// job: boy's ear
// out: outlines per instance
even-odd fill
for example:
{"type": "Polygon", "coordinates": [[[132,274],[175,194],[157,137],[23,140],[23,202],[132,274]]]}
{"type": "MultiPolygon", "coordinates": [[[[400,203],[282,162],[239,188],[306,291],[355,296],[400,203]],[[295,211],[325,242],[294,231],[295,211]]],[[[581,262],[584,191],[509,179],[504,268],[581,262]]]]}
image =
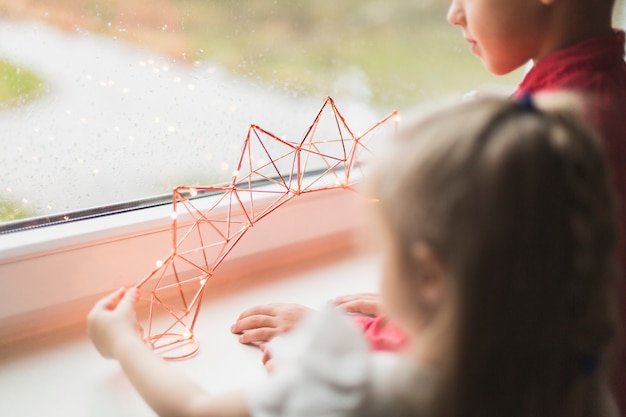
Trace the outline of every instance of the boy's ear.
{"type": "Polygon", "coordinates": [[[416,242],[411,249],[411,254],[419,268],[417,279],[419,282],[419,293],[423,303],[431,309],[437,309],[444,300],[447,293],[447,278],[442,264],[439,257],[432,248],[431,246],[423,242],[416,242]]]}

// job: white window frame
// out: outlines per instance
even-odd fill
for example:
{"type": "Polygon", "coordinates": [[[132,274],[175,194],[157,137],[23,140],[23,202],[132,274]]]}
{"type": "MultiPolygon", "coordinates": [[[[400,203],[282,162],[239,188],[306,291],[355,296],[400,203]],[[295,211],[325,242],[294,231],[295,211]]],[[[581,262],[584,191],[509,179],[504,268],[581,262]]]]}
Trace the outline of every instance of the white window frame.
{"type": "MultiPolygon", "coordinates": [[[[158,260],[169,255],[172,249],[171,236],[172,204],[118,214],[0,235],[0,345],[83,322],[87,311],[99,297],[120,287],[134,286],[154,269],[158,260]]],[[[344,250],[353,243],[353,233],[360,221],[360,203],[362,198],[352,191],[340,188],[327,190],[298,196],[256,224],[217,269],[214,278],[223,275],[228,277],[229,285],[244,273],[298,261],[325,253],[344,250]]],[[[217,196],[194,201],[194,205],[200,209],[211,207],[217,196]]],[[[181,228],[192,224],[179,216],[177,221],[181,228]]]]}

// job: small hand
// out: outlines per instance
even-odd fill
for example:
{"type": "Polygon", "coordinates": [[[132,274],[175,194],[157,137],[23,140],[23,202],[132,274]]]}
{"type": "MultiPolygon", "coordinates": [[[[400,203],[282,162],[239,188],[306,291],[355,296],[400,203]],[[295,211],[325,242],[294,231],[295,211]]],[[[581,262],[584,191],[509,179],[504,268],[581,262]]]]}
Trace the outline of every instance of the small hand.
{"type": "Polygon", "coordinates": [[[349,295],[335,298],[335,302],[338,307],[350,313],[366,314],[367,315],[378,316],[382,314],[382,310],[380,298],[380,295],[375,293],[361,293],[357,294],[349,295]]]}
{"type": "Polygon", "coordinates": [[[305,314],[312,309],[298,304],[282,303],[269,304],[253,307],[241,313],[236,322],[231,327],[231,333],[240,334],[239,341],[245,344],[267,342],[273,337],[288,331],[302,319],[305,314]]]}
{"type": "Polygon", "coordinates": [[[137,323],[135,313],[135,305],[139,295],[139,291],[137,288],[127,289],[122,288],[98,301],[89,313],[87,321],[88,329],[88,335],[101,355],[106,358],[115,358],[116,346],[129,337],[132,338],[141,338],[140,332],[141,328],[137,323]]]}
{"type": "Polygon", "coordinates": [[[263,343],[262,342],[259,346],[259,347],[263,354],[262,358],[262,362],[268,373],[272,372],[274,368],[272,359],[268,347],[267,349],[267,344],[263,343]]]}

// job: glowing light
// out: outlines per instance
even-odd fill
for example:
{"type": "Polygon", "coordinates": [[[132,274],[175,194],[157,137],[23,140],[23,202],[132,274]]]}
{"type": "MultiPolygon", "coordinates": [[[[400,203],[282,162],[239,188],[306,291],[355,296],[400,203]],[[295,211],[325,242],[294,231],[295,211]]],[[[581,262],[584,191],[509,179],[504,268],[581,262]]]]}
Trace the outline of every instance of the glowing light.
{"type": "Polygon", "coordinates": [[[171,216],[172,220],[176,220],[178,216],[177,211],[176,213],[175,211],[171,213],[171,216]]]}
{"type": "Polygon", "coordinates": [[[156,264],[156,268],[161,268],[163,266],[164,262],[162,260],[158,260],[154,263],[156,264]]]}
{"type": "Polygon", "coordinates": [[[189,188],[189,194],[193,197],[197,196],[198,192],[199,191],[195,188],[189,188]]]}

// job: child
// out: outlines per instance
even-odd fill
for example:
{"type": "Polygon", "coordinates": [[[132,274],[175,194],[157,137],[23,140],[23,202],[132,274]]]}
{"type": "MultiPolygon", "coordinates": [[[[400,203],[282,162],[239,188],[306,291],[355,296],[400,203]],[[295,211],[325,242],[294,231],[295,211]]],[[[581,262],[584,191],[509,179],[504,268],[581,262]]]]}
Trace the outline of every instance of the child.
{"type": "MultiPolygon", "coordinates": [[[[624,60],[624,32],[612,29],[611,18],[614,0],[540,0],[528,1],[452,0],[448,15],[449,22],[462,28],[464,38],[470,43],[472,51],[482,59],[487,70],[495,74],[506,74],[532,60],[535,65],[524,78],[513,96],[520,97],[525,94],[553,90],[574,90],[586,94],[588,104],[586,118],[602,135],[620,200],[621,240],[619,251],[623,270],[626,270],[626,66],[624,60]]],[[[292,327],[307,309],[291,303],[254,307],[243,312],[233,326],[233,332],[242,334],[241,339],[243,343],[262,342],[292,327]]],[[[376,317],[357,317],[374,349],[398,349],[405,341],[404,336],[380,311],[377,294],[357,294],[337,299],[338,303],[348,311],[373,315],[376,317]]],[[[614,385],[622,413],[626,416],[626,349],[623,350],[614,375],[614,385]]],[[[619,288],[622,334],[626,334],[626,285],[624,281],[619,288]]]]}
{"type": "Polygon", "coordinates": [[[133,312],[137,290],[119,291],[100,301],[88,316],[89,337],[103,356],[116,359],[150,406],[160,415],[251,416],[365,416],[372,415],[446,417],[482,416],[535,417],[616,416],[606,385],[610,349],[616,329],[614,313],[614,257],[616,230],[611,189],[602,149],[588,130],[566,114],[537,110],[528,99],[518,103],[508,100],[486,99],[450,107],[426,118],[403,134],[372,176],[369,192],[379,201],[372,205],[372,224],[378,226],[375,241],[381,241],[384,262],[380,293],[384,310],[408,337],[403,353],[371,352],[358,327],[335,307],[307,315],[295,330],[270,342],[274,370],[260,385],[235,393],[213,397],[174,370],[154,354],[138,333],[133,312]]]}

